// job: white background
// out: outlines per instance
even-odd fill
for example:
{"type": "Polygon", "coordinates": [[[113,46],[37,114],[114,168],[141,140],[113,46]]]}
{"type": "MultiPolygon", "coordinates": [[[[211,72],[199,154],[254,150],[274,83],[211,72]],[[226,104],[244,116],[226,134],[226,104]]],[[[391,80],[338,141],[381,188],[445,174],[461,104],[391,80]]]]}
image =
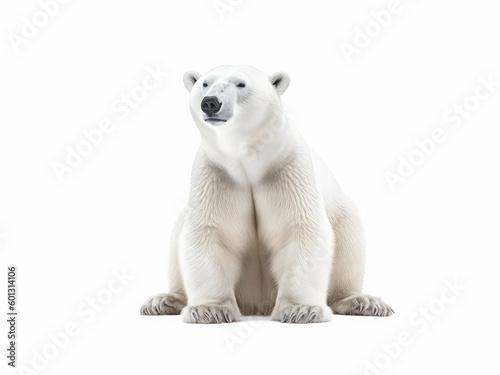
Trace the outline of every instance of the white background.
{"type": "MultiPolygon", "coordinates": [[[[41,7],[36,1],[4,1],[0,7],[1,42],[0,49],[0,281],[6,285],[6,264],[19,265],[18,363],[31,368],[34,354],[50,347],[49,335],[62,331],[70,321],[78,325],[79,333],[59,350],[40,373],[57,374],[239,373],[244,374],[306,373],[343,374],[378,373],[366,371],[366,361],[379,363],[383,374],[451,374],[492,373],[498,351],[492,342],[498,338],[498,269],[499,155],[500,86],[456,129],[442,119],[445,112],[474,93],[480,76],[500,81],[499,5],[490,0],[401,1],[401,11],[348,62],[340,43],[353,43],[357,28],[364,29],[373,17],[370,12],[387,9],[388,1],[284,1],[244,0],[220,17],[210,1],[75,1],[66,4],[16,52],[9,40],[9,33],[21,34],[24,16],[31,20],[41,7]],[[182,324],[179,316],[141,317],[138,310],[147,297],[167,289],[167,245],[173,221],[187,198],[191,162],[201,139],[188,111],[188,94],[182,84],[183,72],[193,69],[203,73],[220,64],[249,64],[269,73],[284,69],[293,81],[283,97],[286,109],[309,144],[329,165],[347,193],[357,202],[367,232],[368,252],[365,291],[383,297],[397,312],[392,318],[334,316],[332,323],[294,326],[257,318],[240,323],[208,326],[182,324]],[[84,138],[82,130],[96,128],[103,118],[112,118],[115,129],[60,182],[52,169],[52,162],[64,162],[68,147],[75,148],[84,138]],[[435,128],[445,129],[447,138],[392,192],[383,174],[397,171],[400,156],[407,159],[418,139],[428,138],[435,128]],[[124,120],[111,110],[114,101],[138,86],[147,74],[146,67],[157,65],[170,74],[124,120]],[[104,295],[115,270],[135,277],[89,322],[76,309],[91,296],[104,295]],[[447,283],[456,280],[466,288],[451,303],[437,302],[447,283]],[[411,344],[399,350],[389,344],[407,331],[411,344]],[[414,322],[431,303],[436,313],[419,325],[414,322]],[[393,359],[384,354],[383,345],[393,347],[393,359]]],[[[4,322],[2,337],[2,374],[6,366],[7,326],[4,322]]],[[[6,307],[6,291],[2,291],[1,304],[6,307]]]]}

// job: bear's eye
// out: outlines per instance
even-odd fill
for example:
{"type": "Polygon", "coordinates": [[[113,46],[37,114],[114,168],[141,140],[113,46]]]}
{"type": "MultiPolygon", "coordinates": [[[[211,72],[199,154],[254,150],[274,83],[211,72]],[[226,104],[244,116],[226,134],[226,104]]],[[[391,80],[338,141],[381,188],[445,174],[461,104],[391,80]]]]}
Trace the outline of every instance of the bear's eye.
{"type": "Polygon", "coordinates": [[[241,83],[237,84],[237,87],[242,88],[246,87],[245,86],[245,84],[244,83],[241,83]]]}
{"type": "Polygon", "coordinates": [[[208,83],[204,82],[203,85],[203,87],[208,87],[208,83]]]}

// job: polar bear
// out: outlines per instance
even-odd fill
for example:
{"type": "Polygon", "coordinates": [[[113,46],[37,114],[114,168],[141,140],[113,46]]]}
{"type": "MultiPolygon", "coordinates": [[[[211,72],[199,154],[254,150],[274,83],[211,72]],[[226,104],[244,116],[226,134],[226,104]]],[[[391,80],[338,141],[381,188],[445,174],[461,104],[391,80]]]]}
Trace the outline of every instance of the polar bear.
{"type": "Polygon", "coordinates": [[[221,66],[204,75],[191,71],[184,74],[184,83],[190,94],[191,115],[201,134],[202,142],[193,165],[189,201],[185,211],[181,213],[174,228],[170,246],[169,293],[156,295],[147,300],[140,310],[143,315],[182,314],[182,321],[190,323],[218,323],[239,321],[242,315],[270,315],[273,320],[290,323],[329,322],[334,314],[390,316],[394,310],[379,298],[362,293],[365,259],[365,243],[359,217],[353,204],[344,194],[328,168],[310,149],[284,114],[281,99],[290,82],[288,74],[279,72],[269,76],[256,68],[248,66],[221,66]]]}

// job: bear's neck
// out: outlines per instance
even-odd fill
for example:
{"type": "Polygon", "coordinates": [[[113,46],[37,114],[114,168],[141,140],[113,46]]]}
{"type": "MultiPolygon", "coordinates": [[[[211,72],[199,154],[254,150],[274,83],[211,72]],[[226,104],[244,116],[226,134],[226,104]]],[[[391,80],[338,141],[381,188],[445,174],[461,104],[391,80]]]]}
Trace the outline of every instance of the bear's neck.
{"type": "Polygon", "coordinates": [[[244,132],[236,125],[226,128],[216,129],[202,133],[203,147],[207,157],[222,168],[237,182],[254,184],[259,182],[273,166],[293,152],[300,137],[294,126],[283,116],[279,120],[274,119],[267,119],[249,132],[244,132]]]}

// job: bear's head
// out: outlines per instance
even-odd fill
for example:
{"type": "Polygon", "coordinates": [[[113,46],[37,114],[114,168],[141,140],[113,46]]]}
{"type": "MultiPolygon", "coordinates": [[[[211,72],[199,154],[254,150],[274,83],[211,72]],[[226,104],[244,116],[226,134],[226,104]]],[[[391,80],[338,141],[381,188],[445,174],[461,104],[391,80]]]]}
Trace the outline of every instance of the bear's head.
{"type": "Polygon", "coordinates": [[[225,129],[237,127],[241,131],[254,129],[271,117],[282,112],[280,95],[284,93],[290,82],[289,75],[283,72],[276,73],[270,76],[252,66],[220,66],[203,75],[193,71],[184,74],[184,83],[190,94],[190,106],[192,117],[200,130],[209,128],[218,131],[225,129]]]}

